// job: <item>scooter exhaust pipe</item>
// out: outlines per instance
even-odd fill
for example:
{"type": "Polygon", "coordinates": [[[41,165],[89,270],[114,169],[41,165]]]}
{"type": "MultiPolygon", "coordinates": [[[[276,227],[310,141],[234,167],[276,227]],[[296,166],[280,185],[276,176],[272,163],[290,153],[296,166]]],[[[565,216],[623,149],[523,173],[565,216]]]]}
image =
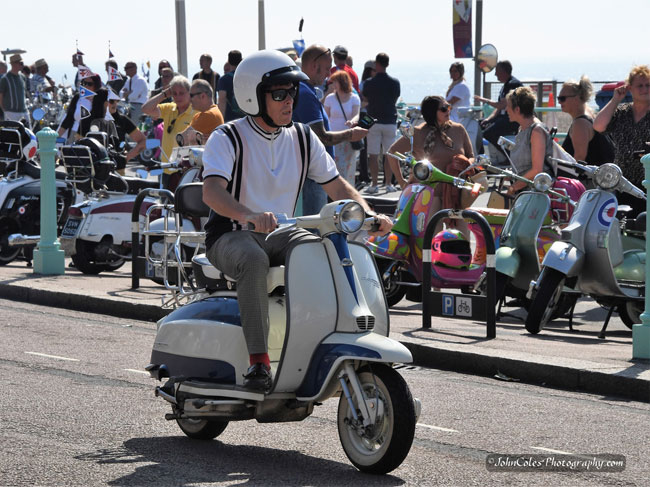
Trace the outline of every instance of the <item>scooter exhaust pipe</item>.
{"type": "Polygon", "coordinates": [[[40,235],[27,236],[22,234],[11,234],[8,238],[8,245],[11,246],[36,245],[40,242],[40,235]]]}

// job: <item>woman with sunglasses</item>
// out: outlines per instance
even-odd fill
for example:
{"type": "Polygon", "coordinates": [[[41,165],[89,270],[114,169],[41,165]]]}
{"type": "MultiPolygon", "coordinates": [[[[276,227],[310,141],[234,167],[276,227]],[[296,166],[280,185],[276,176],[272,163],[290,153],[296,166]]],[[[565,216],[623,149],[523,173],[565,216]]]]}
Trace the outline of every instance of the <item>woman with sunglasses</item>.
{"type": "Polygon", "coordinates": [[[142,112],[150,116],[154,119],[162,118],[164,125],[162,144],[162,158],[163,162],[168,162],[170,156],[173,148],[177,146],[176,135],[184,131],[190,124],[195,113],[191,104],[189,80],[183,76],[179,75],[173,78],[169,85],[169,88],[163,90],[158,94],[150,98],[142,107],[142,112]],[[171,93],[173,102],[169,103],[162,103],[171,93]]]}
{"type": "Polygon", "coordinates": [[[577,160],[587,162],[593,165],[599,165],[612,161],[614,157],[613,147],[605,135],[595,131],[593,127],[594,116],[592,110],[587,104],[593,92],[593,87],[588,77],[582,76],[579,82],[571,80],[564,83],[557,98],[560,104],[562,111],[571,115],[573,122],[569,128],[567,136],[562,144],[562,148],[577,160]]]}
{"type": "MultiPolygon", "coordinates": [[[[615,90],[611,100],[598,114],[593,123],[594,130],[610,136],[616,148],[613,162],[621,168],[624,176],[639,188],[643,188],[642,183],[644,179],[644,169],[635,153],[648,150],[646,143],[650,138],[650,65],[636,66],[630,71],[626,83],[615,90]],[[619,105],[629,90],[633,102],[619,105]]],[[[645,202],[626,194],[622,193],[618,196],[619,204],[628,204],[634,209],[635,214],[645,209],[645,202]]]]}
{"type": "MultiPolygon", "coordinates": [[[[427,159],[437,168],[446,173],[454,172],[459,173],[454,169],[459,163],[466,167],[472,162],[474,157],[472,145],[467,132],[461,124],[450,121],[450,106],[442,96],[426,96],[421,103],[421,113],[425,123],[415,127],[413,138],[413,156],[417,159],[427,159]]],[[[405,188],[407,184],[403,177],[397,160],[389,154],[397,152],[404,153],[411,150],[410,139],[403,135],[389,149],[387,159],[396,178],[401,188],[405,188]]],[[[431,203],[432,207],[431,216],[443,207],[444,185],[438,184],[434,191],[434,197],[431,203]]],[[[466,224],[460,222],[458,227],[464,234],[468,233],[466,224]]],[[[460,210],[460,201],[455,201],[453,206],[460,210]]],[[[445,205],[449,206],[448,198],[445,198],[445,205]]],[[[408,182],[414,181],[412,175],[408,182]]]]}
{"type": "MultiPolygon", "coordinates": [[[[99,103],[93,103],[95,96],[99,93],[102,86],[102,82],[99,74],[94,74],[93,76],[82,79],[79,87],[91,91],[93,95],[84,97],[80,99],[80,94],[76,93],[72,98],[65,117],[60,126],[58,131],[59,137],[68,131],[68,139],[71,139],[73,132],[75,140],[84,136],[89,131],[92,119],[104,117],[104,107],[105,98],[99,103]]],[[[104,97],[108,94],[104,92],[104,97]]]]}
{"type": "MultiPolygon", "coordinates": [[[[539,119],[535,117],[536,96],[530,87],[522,86],[506,94],[506,111],[511,122],[519,123],[519,130],[515,138],[515,145],[510,154],[510,158],[519,175],[531,180],[540,172],[545,172],[553,177],[557,176],[550,163],[550,158],[552,154],[552,140],[548,131],[539,119]]],[[[507,189],[507,194],[511,196],[527,186],[522,182],[515,182],[507,189]]]]}

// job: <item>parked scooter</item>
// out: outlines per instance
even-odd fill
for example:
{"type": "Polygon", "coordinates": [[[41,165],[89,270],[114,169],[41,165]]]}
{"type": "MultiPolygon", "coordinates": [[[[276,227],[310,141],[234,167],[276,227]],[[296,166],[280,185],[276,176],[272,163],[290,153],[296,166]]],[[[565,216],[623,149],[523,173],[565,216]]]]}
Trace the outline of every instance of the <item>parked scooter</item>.
{"type": "MultiPolygon", "coordinates": [[[[426,223],[433,217],[431,203],[435,186],[439,183],[452,184],[461,189],[469,190],[475,196],[483,190],[483,185],[447,175],[425,160],[417,161],[411,156],[395,154],[398,159],[412,166],[412,172],[418,183],[408,185],[401,194],[396,213],[396,220],[392,231],[386,235],[367,239],[367,245],[377,259],[389,306],[395,305],[406,295],[408,299],[419,301],[421,294],[423,236],[426,229],[426,223]]],[[[432,282],[433,287],[472,289],[481,276],[485,268],[485,243],[483,235],[478,226],[469,226],[476,239],[476,248],[473,256],[470,247],[470,242],[458,231],[443,231],[434,237],[433,251],[445,256],[437,260],[433,257],[432,282]]],[[[507,210],[476,209],[491,216],[493,232],[498,235],[507,210]]]]}
{"type": "MultiPolygon", "coordinates": [[[[10,263],[21,255],[31,265],[33,250],[38,241],[38,237],[26,238],[23,235],[40,236],[41,170],[36,160],[37,150],[37,141],[35,135],[20,122],[4,121],[0,123],[0,164],[2,168],[0,175],[0,266],[10,263]],[[20,238],[10,239],[14,234],[20,234],[20,238]]],[[[76,192],[73,187],[65,182],[63,173],[56,172],[56,195],[58,232],[62,229],[69,206],[82,196],[76,192]]]]}
{"type": "Polygon", "coordinates": [[[621,191],[645,200],[645,193],[625,179],[619,167],[609,163],[599,167],[573,163],[571,165],[591,178],[596,188],[584,192],[567,227],[562,232],[562,240],[554,243],[545,256],[539,278],[531,282],[530,293],[532,300],[525,326],[530,333],[537,334],[548,323],[555,305],[562,293],[565,280],[576,278],[575,289],[590,296],[600,304],[611,309],[601,331],[603,336],[613,309],[617,309],[623,321],[629,327],[641,321],[639,317],[644,307],[645,285],[645,219],[643,218],[643,238],[634,237],[617,218],[618,203],[614,191],[621,191]]]}
{"type": "Polygon", "coordinates": [[[400,343],[389,338],[389,315],[376,266],[371,254],[363,245],[347,241],[347,235],[376,224],[356,201],[344,200],[327,204],[319,214],[292,219],[276,231],[294,227],[318,229],[321,240],[299,243],[289,251],[285,266],[271,268],[268,275],[269,311],[269,351],[274,379],[273,387],[267,395],[241,387],[248,364],[248,353],[241,326],[237,301],[224,276],[203,258],[195,258],[197,280],[209,289],[227,289],[181,307],[159,321],[150,364],[146,368],[155,379],[168,379],[155,393],[171,404],[173,411],[164,418],[176,421],[186,436],[197,439],[213,439],[223,432],[229,421],[255,419],[259,422],[300,421],[312,414],[314,408],[326,399],[340,395],[337,422],[341,444],[348,458],[361,471],[382,475],[398,467],[410,450],[420,409],[420,402],[412,398],[408,385],[391,364],[412,362],[411,353],[400,343]]]}
{"type": "MultiPolygon", "coordinates": [[[[554,190],[553,179],[547,173],[540,173],[531,181],[510,171],[483,163],[488,171],[503,175],[512,180],[526,183],[531,190],[520,193],[514,200],[501,232],[498,248],[495,255],[496,261],[496,301],[501,301],[505,295],[524,300],[529,287],[530,281],[537,278],[544,255],[555,241],[560,239],[562,227],[568,222],[574,203],[564,189],[554,190]]],[[[573,294],[565,299],[562,308],[570,307],[577,296],[573,294]]]]}
{"type": "MultiPolygon", "coordinates": [[[[130,259],[132,230],[131,225],[131,216],[137,193],[131,194],[111,194],[100,190],[83,202],[70,208],[68,220],[61,236],[62,245],[72,257],[74,265],[85,274],[94,274],[117,269],[130,259]]],[[[170,190],[174,190],[179,185],[199,179],[202,162],[202,148],[185,147],[174,149],[169,163],[158,163],[147,166],[146,170],[174,169],[179,175],[174,174],[170,179],[170,190]]],[[[144,226],[145,213],[158,201],[148,197],[141,206],[141,231],[144,226]]],[[[139,189],[161,187],[161,184],[144,179],[132,178],[140,183],[139,189]]],[[[155,139],[147,139],[148,147],[159,145],[159,141],[155,139]]],[[[194,229],[192,221],[184,221],[183,226],[194,229]]],[[[152,229],[162,228],[162,222],[152,226],[152,229]]]]}

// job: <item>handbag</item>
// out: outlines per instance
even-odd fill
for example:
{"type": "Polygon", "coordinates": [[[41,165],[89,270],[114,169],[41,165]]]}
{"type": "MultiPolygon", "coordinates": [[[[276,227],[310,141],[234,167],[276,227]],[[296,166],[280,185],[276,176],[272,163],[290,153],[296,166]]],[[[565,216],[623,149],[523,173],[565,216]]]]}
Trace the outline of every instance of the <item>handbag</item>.
{"type": "MultiPolygon", "coordinates": [[[[353,150],[361,150],[363,147],[363,142],[361,141],[357,141],[353,142],[350,142],[351,146],[353,150]]],[[[339,94],[335,92],[335,94],[343,115],[346,120],[348,120],[348,118],[345,112],[342,104],[340,99],[338,95],[339,94]]]]}

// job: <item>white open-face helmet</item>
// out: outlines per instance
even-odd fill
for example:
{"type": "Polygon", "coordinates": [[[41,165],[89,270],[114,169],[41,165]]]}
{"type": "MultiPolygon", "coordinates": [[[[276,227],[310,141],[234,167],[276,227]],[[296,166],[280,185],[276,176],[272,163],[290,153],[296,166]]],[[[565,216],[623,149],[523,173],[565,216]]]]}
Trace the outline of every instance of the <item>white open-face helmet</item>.
{"type": "MultiPolygon", "coordinates": [[[[265,102],[265,90],[271,86],[291,83],[296,85],[301,81],[310,79],[300,69],[288,55],[276,50],[262,50],[245,57],[237,67],[234,76],[233,83],[235,98],[240,109],[245,113],[251,116],[262,116],[268,123],[265,102]]],[[[294,108],[298,101],[297,95],[294,101],[294,108]]]]}

